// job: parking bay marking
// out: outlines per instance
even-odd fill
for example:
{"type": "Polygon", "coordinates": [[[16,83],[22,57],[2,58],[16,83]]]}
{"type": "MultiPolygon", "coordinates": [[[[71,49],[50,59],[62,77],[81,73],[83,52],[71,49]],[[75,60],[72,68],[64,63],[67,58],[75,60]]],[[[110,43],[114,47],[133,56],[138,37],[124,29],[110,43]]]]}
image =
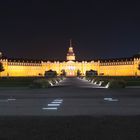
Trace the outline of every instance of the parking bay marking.
{"type": "Polygon", "coordinates": [[[47,107],[44,107],[41,109],[46,110],[57,110],[59,106],[60,106],[63,101],[63,99],[56,99],[51,102],[52,103],[47,104],[47,107]]]}
{"type": "Polygon", "coordinates": [[[120,100],[117,99],[109,98],[104,98],[104,101],[116,102],[120,100]]]}
{"type": "Polygon", "coordinates": [[[45,109],[45,107],[41,109],[46,110],[57,110],[59,108],[55,107],[46,107],[45,109]]]}
{"type": "Polygon", "coordinates": [[[5,102],[12,101],[16,101],[16,99],[8,98],[10,99],[0,99],[0,102],[5,102]]]}
{"type": "Polygon", "coordinates": [[[60,104],[48,104],[48,106],[60,106],[60,104]]]}

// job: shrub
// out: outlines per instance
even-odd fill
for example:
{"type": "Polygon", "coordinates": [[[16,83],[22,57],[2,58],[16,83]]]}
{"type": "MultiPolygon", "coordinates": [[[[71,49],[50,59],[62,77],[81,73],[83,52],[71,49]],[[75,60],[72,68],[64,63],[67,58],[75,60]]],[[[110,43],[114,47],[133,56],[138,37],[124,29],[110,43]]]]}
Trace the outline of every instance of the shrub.
{"type": "Polygon", "coordinates": [[[49,80],[54,86],[56,83],[56,79],[51,79],[49,80]]]}
{"type": "Polygon", "coordinates": [[[109,81],[108,80],[104,80],[102,84],[100,85],[102,86],[106,86],[107,85],[109,81]]]}
{"type": "Polygon", "coordinates": [[[97,83],[95,84],[99,84],[100,82],[100,80],[96,80],[97,83]]]}
{"type": "Polygon", "coordinates": [[[29,86],[32,88],[46,88],[51,86],[48,80],[46,79],[37,79],[35,80],[34,80],[32,84],[29,86]]]}
{"type": "Polygon", "coordinates": [[[127,81],[127,86],[140,86],[140,81],[136,81],[132,80],[134,81],[127,81]]]}
{"type": "Polygon", "coordinates": [[[90,77],[89,82],[92,82],[93,79],[91,78],[90,77]]]}
{"type": "Polygon", "coordinates": [[[125,88],[126,84],[127,83],[123,80],[110,80],[110,84],[109,88],[125,88]]]}
{"type": "Polygon", "coordinates": [[[58,79],[63,80],[66,78],[63,76],[62,76],[58,79]]]}
{"type": "Polygon", "coordinates": [[[84,77],[86,78],[86,80],[90,81],[94,78],[90,77],[86,77],[88,76],[84,77]]]}

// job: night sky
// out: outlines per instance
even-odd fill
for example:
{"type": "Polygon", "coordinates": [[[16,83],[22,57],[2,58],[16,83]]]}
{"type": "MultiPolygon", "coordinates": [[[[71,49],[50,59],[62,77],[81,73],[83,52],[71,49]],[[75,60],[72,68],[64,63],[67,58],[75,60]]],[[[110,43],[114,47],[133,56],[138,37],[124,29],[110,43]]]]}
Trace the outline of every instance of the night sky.
{"type": "Polygon", "coordinates": [[[65,60],[67,51],[69,46],[69,39],[73,38],[73,44],[76,55],[77,60],[89,60],[99,58],[106,58],[127,57],[131,56],[136,53],[140,52],[140,4],[134,0],[130,2],[128,1],[122,1],[124,0],[114,2],[105,0],[104,1],[96,0],[88,0],[84,1],[74,0],[37,0],[28,1],[18,0],[19,1],[11,0],[1,0],[0,5],[0,49],[6,57],[20,58],[24,58],[43,59],[45,58],[49,60],[65,60]]]}

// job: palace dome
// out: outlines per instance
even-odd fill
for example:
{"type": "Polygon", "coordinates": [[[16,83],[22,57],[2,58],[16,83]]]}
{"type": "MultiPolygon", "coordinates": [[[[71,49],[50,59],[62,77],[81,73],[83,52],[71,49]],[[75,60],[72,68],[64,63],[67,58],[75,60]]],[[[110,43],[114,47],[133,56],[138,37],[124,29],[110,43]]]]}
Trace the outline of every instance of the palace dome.
{"type": "Polygon", "coordinates": [[[67,57],[67,61],[75,61],[75,54],[73,50],[72,43],[71,39],[70,41],[70,46],[68,50],[67,57]]]}

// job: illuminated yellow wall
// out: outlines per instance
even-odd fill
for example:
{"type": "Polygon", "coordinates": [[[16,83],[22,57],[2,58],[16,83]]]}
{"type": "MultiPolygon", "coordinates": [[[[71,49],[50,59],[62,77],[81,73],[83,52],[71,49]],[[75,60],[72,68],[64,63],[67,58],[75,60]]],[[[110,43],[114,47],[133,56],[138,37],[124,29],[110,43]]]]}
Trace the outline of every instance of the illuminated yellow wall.
{"type": "Polygon", "coordinates": [[[8,63],[8,60],[1,60],[1,61],[3,64],[3,66],[5,70],[2,72],[1,71],[1,76],[5,76],[3,77],[8,76],[40,76],[38,75],[43,74],[42,68],[42,64],[40,63],[24,62],[19,62],[9,61],[8,63]]]}
{"type": "Polygon", "coordinates": [[[124,61],[110,62],[108,62],[100,63],[99,73],[100,75],[111,76],[136,76],[136,75],[140,76],[140,71],[138,70],[138,66],[140,63],[140,59],[133,59],[135,60],[127,61],[128,60],[124,61]]]}
{"type": "Polygon", "coordinates": [[[76,76],[77,72],[77,70],[80,70],[83,76],[87,70],[97,70],[99,75],[110,76],[136,76],[136,75],[140,76],[140,70],[138,70],[138,66],[140,63],[140,58],[134,58],[133,60],[119,61],[110,62],[94,61],[86,62],[88,61],[77,62],[79,61],[73,62],[75,61],[65,61],[61,62],[57,61],[53,62],[47,61],[35,62],[21,62],[11,61],[6,59],[2,59],[0,60],[3,64],[5,71],[1,72],[1,76],[35,76],[44,75],[45,71],[52,70],[58,71],[56,72],[61,75],[61,71],[64,70],[66,71],[68,77],[69,76],[76,76]]]}

